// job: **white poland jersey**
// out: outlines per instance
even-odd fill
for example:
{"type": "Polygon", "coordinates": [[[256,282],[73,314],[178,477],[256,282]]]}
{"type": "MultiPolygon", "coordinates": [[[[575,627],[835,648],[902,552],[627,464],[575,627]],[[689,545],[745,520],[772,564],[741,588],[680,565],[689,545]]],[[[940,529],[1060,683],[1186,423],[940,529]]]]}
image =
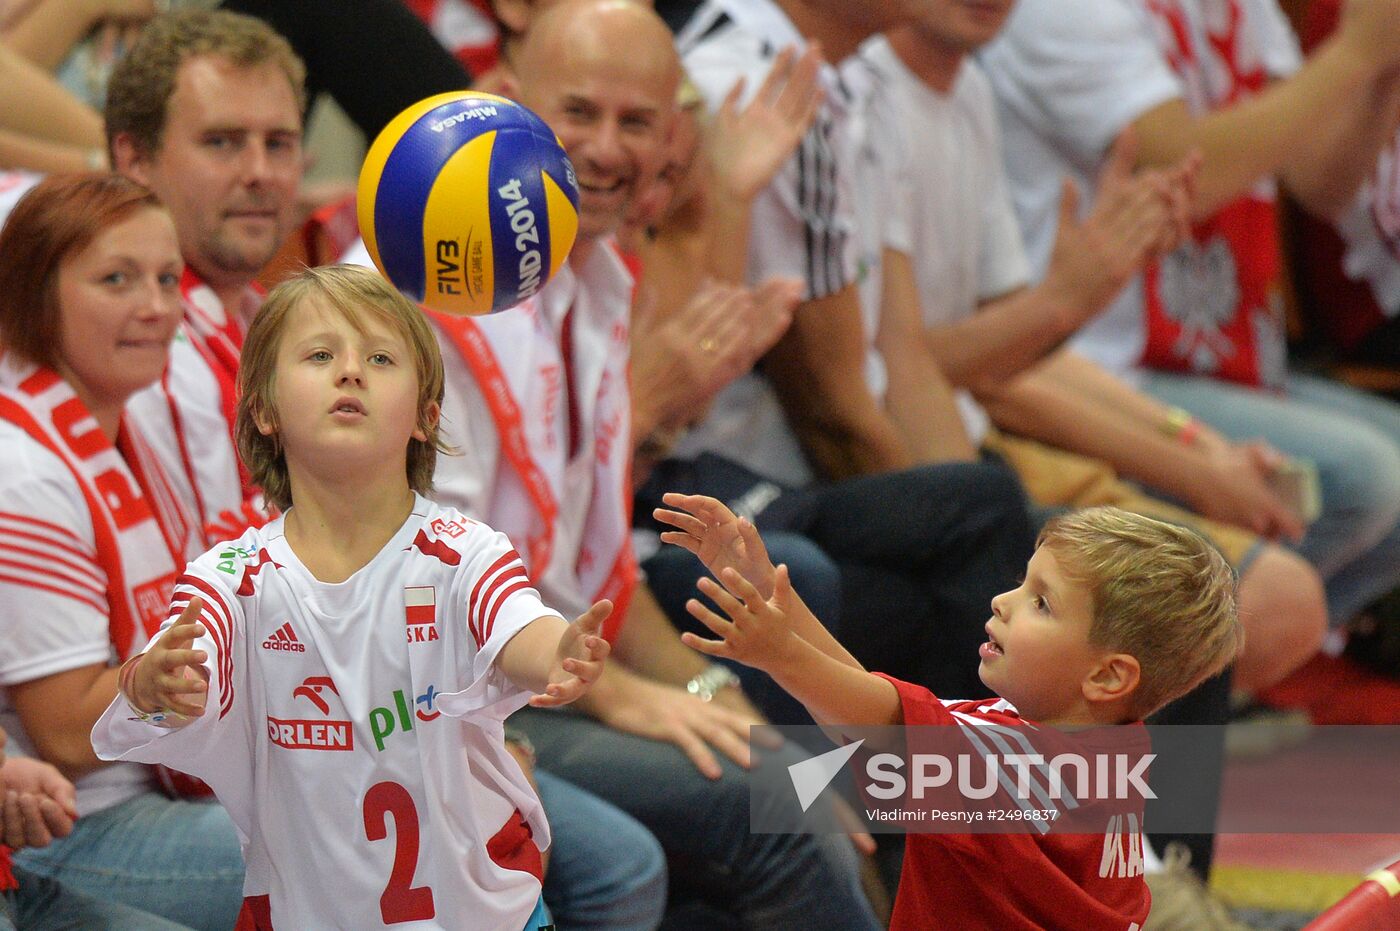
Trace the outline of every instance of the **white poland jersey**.
{"type": "Polygon", "coordinates": [[[341,584],[320,583],[303,566],[284,538],[282,517],[191,562],[175,588],[172,617],[196,594],[205,604],[197,648],[208,651],[209,690],[205,715],[180,730],[138,722],[120,695],[95,726],[92,740],[99,756],[170,765],[208,781],[240,831],[247,868],[245,894],[267,897],[274,928],[464,928],[520,931],[540,896],[538,853],[550,839],[540,803],[503,743],[502,720],[530,698],[493,666],[503,644],[537,617],[556,614],[541,603],[508,539],[485,526],[417,496],[412,515],[373,560],[341,584]]]}

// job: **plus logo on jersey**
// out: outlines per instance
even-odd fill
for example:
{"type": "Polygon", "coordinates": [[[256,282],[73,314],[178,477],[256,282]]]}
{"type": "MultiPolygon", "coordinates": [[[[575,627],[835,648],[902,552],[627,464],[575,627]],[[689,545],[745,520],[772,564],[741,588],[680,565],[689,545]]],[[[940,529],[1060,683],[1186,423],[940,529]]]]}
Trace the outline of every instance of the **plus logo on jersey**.
{"type": "Polygon", "coordinates": [[[409,586],[404,588],[404,606],[407,640],[409,644],[437,641],[439,637],[436,624],[435,588],[431,586],[409,586]]]}
{"type": "MultiPolygon", "coordinates": [[[[268,715],[267,722],[269,739],[278,746],[291,750],[353,751],[353,730],[350,720],[282,719],[268,715]]],[[[327,696],[334,695],[338,700],[339,694],[332,679],[326,676],[307,677],[292,693],[294,699],[304,699],[312,704],[321,715],[329,718],[331,706],[327,696]]]]}
{"type": "Polygon", "coordinates": [[[305,646],[298,639],[289,620],[260,644],[263,650],[300,653],[305,652],[305,646]]]}
{"type": "Polygon", "coordinates": [[[409,703],[404,691],[396,689],[392,694],[394,707],[377,707],[371,710],[369,717],[370,730],[378,750],[383,751],[386,738],[397,730],[407,733],[414,729],[415,720],[425,723],[436,719],[442,713],[435,708],[435,699],[440,694],[431,683],[424,694],[416,697],[413,703],[409,703]]]}

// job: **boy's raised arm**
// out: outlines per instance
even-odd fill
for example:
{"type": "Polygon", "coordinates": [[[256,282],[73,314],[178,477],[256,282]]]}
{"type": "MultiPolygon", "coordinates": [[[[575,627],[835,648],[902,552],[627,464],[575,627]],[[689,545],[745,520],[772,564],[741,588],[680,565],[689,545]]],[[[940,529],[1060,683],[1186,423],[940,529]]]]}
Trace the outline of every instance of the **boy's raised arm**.
{"type": "MultiPolygon", "coordinates": [[[[775,589],[776,572],[756,527],[747,519],[738,517],[723,503],[709,496],[666,493],[662,500],[676,510],[655,509],[654,516],[659,521],[678,529],[660,534],[663,542],[683,547],[693,554],[718,578],[724,569],[732,569],[751,584],[764,599],[772,597],[775,589]]],[[[794,592],[793,609],[790,622],[797,635],[828,656],[862,671],[864,667],[836,640],[794,592]]]]}
{"type": "Polygon", "coordinates": [[[722,639],[708,640],[687,632],[682,639],[688,646],[712,656],[734,659],[769,673],[779,685],[800,701],[820,725],[898,725],[903,718],[899,694],[891,683],[812,645],[795,631],[791,617],[811,614],[791,587],[785,565],[776,569],[773,596],[767,599],[734,569],[726,567],[718,574],[723,586],[709,579],[700,579],[700,590],[713,600],[730,619],[722,618],[693,598],[687,604],[688,611],[722,639]]]}

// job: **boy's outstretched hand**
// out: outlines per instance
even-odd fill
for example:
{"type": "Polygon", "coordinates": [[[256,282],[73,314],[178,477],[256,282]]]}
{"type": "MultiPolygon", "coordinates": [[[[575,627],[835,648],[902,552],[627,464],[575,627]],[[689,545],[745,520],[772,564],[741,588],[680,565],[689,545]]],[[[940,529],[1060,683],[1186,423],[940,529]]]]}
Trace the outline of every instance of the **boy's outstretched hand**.
{"type": "Polygon", "coordinates": [[[534,707],[554,707],[570,703],[583,696],[601,675],[612,646],[601,636],[602,626],[613,610],[613,603],[607,600],[600,600],[565,629],[559,640],[554,663],[550,669],[549,682],[542,694],[534,695],[528,703],[534,707]]]}
{"type": "Polygon", "coordinates": [[[775,570],[758,531],[749,519],[737,517],[724,503],[708,496],[667,493],[663,495],[663,502],[677,510],[655,509],[653,515],[659,521],[678,529],[660,534],[662,542],[681,546],[693,554],[718,578],[725,568],[732,569],[755,588],[763,599],[774,596],[775,570]]]}
{"type": "MultiPolygon", "coordinates": [[[[138,661],[127,690],[127,699],[137,710],[148,714],[168,710],[186,718],[200,717],[204,712],[208,689],[207,674],[202,667],[209,657],[205,651],[192,649],[194,640],[206,632],[198,618],[204,603],[195,596],[185,607],[173,625],[157,638],[138,661]]],[[[165,720],[166,726],[178,726],[180,721],[165,720]]]]}
{"type": "Polygon", "coordinates": [[[793,657],[805,642],[793,629],[790,613],[795,602],[786,565],[775,569],[773,597],[765,599],[757,588],[730,566],[717,573],[723,586],[710,579],[700,579],[698,586],[731,620],[726,620],[695,599],[687,601],[687,611],[722,639],[708,640],[689,632],[682,634],[682,640],[687,646],[712,656],[730,658],[760,669],[771,672],[793,657]]]}

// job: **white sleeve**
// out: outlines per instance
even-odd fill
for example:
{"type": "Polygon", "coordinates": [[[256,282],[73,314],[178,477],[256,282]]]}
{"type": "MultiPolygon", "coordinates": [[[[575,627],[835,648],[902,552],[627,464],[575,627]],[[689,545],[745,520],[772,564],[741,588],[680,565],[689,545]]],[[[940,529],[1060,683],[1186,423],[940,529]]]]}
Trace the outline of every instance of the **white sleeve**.
{"type": "Polygon", "coordinates": [[[532,693],[509,680],[496,666],[496,660],[506,643],[525,626],[543,616],[560,616],[558,612],[544,605],[527,574],[522,560],[505,535],[478,524],[473,527],[473,534],[481,534],[485,538],[458,570],[452,601],[452,620],[466,628],[453,631],[457,643],[469,641],[476,646],[470,660],[470,685],[459,691],[442,695],[437,706],[452,717],[482,712],[503,718],[526,703],[532,693]]]}
{"type": "Polygon", "coordinates": [[[40,446],[7,430],[0,438],[0,606],[0,685],[13,685],[96,664],[106,665],[111,659],[106,573],[97,561],[91,518],[76,482],[60,459],[40,446]]]}
{"type": "MultiPolygon", "coordinates": [[[[840,171],[849,171],[851,166],[840,166],[833,150],[829,117],[821,113],[794,155],[755,200],[752,208],[747,281],[755,284],[776,276],[793,277],[805,281],[805,300],[818,299],[836,293],[855,280],[856,247],[853,207],[841,192],[840,171]]],[[[771,63],[741,41],[705,41],[685,55],[684,64],[688,74],[712,110],[718,108],[738,80],[745,79],[745,102],[761,85],[771,63]]]]}
{"type": "Polygon", "coordinates": [[[92,742],[100,759],[162,764],[208,781],[218,789],[218,777],[230,769],[230,759],[247,758],[248,716],[238,708],[238,683],[247,679],[242,674],[240,644],[244,637],[244,617],[240,602],[213,568],[209,553],[188,566],[176,585],[169,615],[157,637],[173,624],[192,598],[198,597],[202,604],[199,620],[206,632],[195,640],[192,649],[206,651],[209,660],[203,665],[209,681],[204,714],[177,730],[137,721],[125,698],[119,693],[92,730],[92,742]]]}
{"type": "Polygon", "coordinates": [[[1125,0],[1020,0],[1002,33],[978,56],[1002,104],[1046,138],[1051,138],[1064,155],[1081,165],[1095,165],[1123,129],[1152,108],[1183,95],[1181,84],[1155,46],[1148,21],[1125,0]]]}
{"type": "Polygon", "coordinates": [[[1297,36],[1276,0],[1249,0],[1249,18],[1258,31],[1262,57],[1269,77],[1275,79],[1284,79],[1294,74],[1302,65],[1303,57],[1297,36]]]}
{"type": "Polygon", "coordinates": [[[1012,204],[1006,174],[1001,160],[1002,142],[994,98],[980,71],[976,75],[978,113],[985,118],[985,136],[989,141],[986,153],[988,188],[983,207],[982,226],[983,240],[981,244],[977,296],[979,300],[985,300],[1009,293],[1027,285],[1031,277],[1031,270],[1022,235],[1012,204]]]}

